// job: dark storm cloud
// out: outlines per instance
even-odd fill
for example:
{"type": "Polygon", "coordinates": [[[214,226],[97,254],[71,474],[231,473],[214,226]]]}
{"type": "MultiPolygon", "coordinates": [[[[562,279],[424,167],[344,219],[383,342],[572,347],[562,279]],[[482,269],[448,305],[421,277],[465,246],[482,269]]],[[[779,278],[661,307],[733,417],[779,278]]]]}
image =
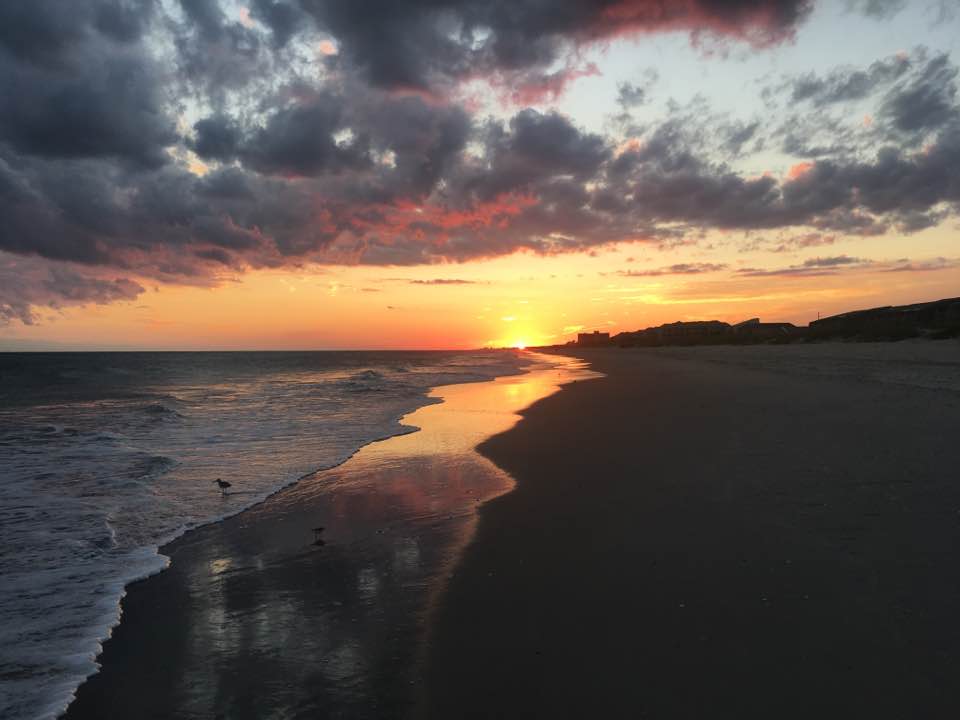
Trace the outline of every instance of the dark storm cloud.
{"type": "Polygon", "coordinates": [[[351,110],[351,123],[361,135],[371,138],[376,150],[393,153],[393,166],[382,181],[390,186],[389,192],[421,196],[431,191],[441,177],[450,170],[468,141],[472,127],[470,116],[460,107],[431,104],[416,96],[394,98],[379,98],[363,103],[351,110]]]}
{"type": "Polygon", "coordinates": [[[283,47],[302,28],[305,21],[304,14],[295,1],[287,2],[280,0],[252,0],[252,16],[263,23],[271,29],[274,47],[283,47]]]}
{"type": "Polygon", "coordinates": [[[58,310],[69,306],[89,303],[106,304],[123,300],[133,300],[144,291],[143,287],[134,281],[120,277],[100,277],[82,273],[67,265],[40,261],[34,258],[18,258],[12,257],[0,258],[0,326],[15,320],[28,325],[38,321],[36,307],[41,306],[58,310]]]}
{"type": "MultiPolygon", "coordinates": [[[[575,57],[578,47],[620,35],[672,31],[714,35],[761,46],[788,38],[809,10],[809,2],[755,0],[609,1],[511,0],[397,0],[357,3],[316,0],[250,0],[248,9],[214,0],[87,0],[71,2],[0,2],[0,94],[15,99],[0,112],[0,258],[3,269],[0,316],[27,322],[36,317],[34,307],[123,300],[141,292],[137,280],[207,284],[249,268],[288,267],[308,262],[413,265],[499,256],[522,250],[553,255],[618,241],[692,242],[711,230],[781,230],[801,236],[919,231],[954,214],[960,201],[960,129],[956,117],[956,68],[946,57],[915,53],[864,67],[786,80],[773,94],[795,105],[784,127],[718,115],[702,100],[670,106],[664,118],[634,122],[628,111],[646,101],[657,74],[648,72],[619,88],[621,135],[592,133],[558,112],[520,108],[502,119],[477,117],[450,92],[461,80],[486,80],[504,100],[548,98],[578,74],[594,72],[575,57]],[[776,140],[807,163],[785,176],[747,176],[727,164],[776,140]],[[827,109],[868,97],[878,102],[875,127],[853,131],[839,119],[811,120],[810,108],[827,109]],[[321,41],[330,41],[338,52],[316,56],[321,41]]],[[[688,263],[649,271],[663,274],[712,272],[721,266],[688,263]]],[[[808,274],[837,269],[826,265],[785,269],[808,274]]],[[[784,242],[791,249],[818,245],[784,242]]],[[[453,278],[417,284],[453,284],[453,278]]]]}
{"type": "Polygon", "coordinates": [[[490,164],[466,179],[465,186],[483,200],[490,200],[502,194],[527,190],[533,185],[558,176],[571,177],[582,182],[592,177],[611,156],[611,151],[603,136],[583,132],[565,117],[555,112],[543,113],[527,108],[514,116],[506,127],[498,123],[490,123],[485,130],[485,141],[490,164]]]}
{"type": "Polygon", "coordinates": [[[790,35],[806,15],[812,3],[802,0],[603,0],[595,2],[558,0],[382,0],[352,4],[335,0],[302,0],[303,9],[313,17],[318,27],[337,37],[348,60],[361,69],[374,86],[387,88],[408,87],[427,89],[469,74],[524,70],[549,66],[570,43],[590,42],[625,34],[677,30],[738,38],[760,45],[776,42],[790,35]]]}
{"type": "Polygon", "coordinates": [[[157,67],[133,47],[105,43],[92,37],[70,50],[71,62],[63,66],[25,61],[0,53],[0,95],[17,100],[5,104],[0,115],[0,139],[18,153],[49,158],[109,157],[142,166],[154,167],[165,162],[164,149],[176,140],[174,121],[165,107],[159,90],[157,67]]]}
{"type": "Polygon", "coordinates": [[[207,160],[232,160],[237,154],[241,138],[240,131],[230,118],[223,116],[215,116],[202,119],[194,124],[195,138],[190,144],[195,153],[200,157],[207,160]]]}
{"type": "Polygon", "coordinates": [[[153,0],[94,0],[66,3],[61,0],[32,0],[28,2],[0,2],[0,48],[19,60],[39,65],[61,67],[75,58],[72,54],[86,43],[114,41],[120,43],[131,43],[140,39],[152,18],[154,4],[153,0]]]}
{"type": "Polygon", "coordinates": [[[253,135],[243,150],[244,164],[260,173],[307,177],[359,164],[363,161],[363,150],[353,143],[338,143],[334,135],[344,129],[340,99],[329,95],[323,95],[311,101],[280,110],[272,115],[265,126],[253,135]]]}

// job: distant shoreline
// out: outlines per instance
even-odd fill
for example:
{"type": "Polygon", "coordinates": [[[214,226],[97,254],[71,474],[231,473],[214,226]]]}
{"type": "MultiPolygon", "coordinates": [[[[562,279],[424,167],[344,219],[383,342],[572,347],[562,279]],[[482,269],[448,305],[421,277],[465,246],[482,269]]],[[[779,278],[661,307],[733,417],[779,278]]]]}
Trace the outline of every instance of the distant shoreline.
{"type": "Polygon", "coordinates": [[[950,298],[930,302],[899,306],[889,306],[849,312],[812,321],[807,327],[784,322],[761,322],[758,317],[734,324],[713,320],[674,322],[631,332],[622,332],[615,335],[599,331],[578,334],[578,339],[562,345],[548,346],[553,349],[576,347],[581,348],[614,346],[625,347],[665,347],[670,346],[778,344],[841,340],[873,342],[923,338],[938,340],[960,337],[960,298],[950,298]]]}
{"type": "Polygon", "coordinates": [[[511,478],[473,450],[476,441],[511,426],[518,419],[511,410],[552,391],[568,371],[547,365],[485,381],[441,385],[430,391],[428,402],[401,419],[411,431],[366,445],[341,465],[310,474],[234,516],[193,529],[160,549],[172,559],[166,571],[128,586],[122,603],[123,617],[99,657],[102,668],[80,686],[64,717],[71,719],[117,717],[212,717],[257,718],[287,713],[312,716],[377,717],[378,708],[391,708],[390,715],[409,712],[419,688],[418,664],[424,620],[432,599],[473,529],[477,504],[511,489],[511,478]]]}

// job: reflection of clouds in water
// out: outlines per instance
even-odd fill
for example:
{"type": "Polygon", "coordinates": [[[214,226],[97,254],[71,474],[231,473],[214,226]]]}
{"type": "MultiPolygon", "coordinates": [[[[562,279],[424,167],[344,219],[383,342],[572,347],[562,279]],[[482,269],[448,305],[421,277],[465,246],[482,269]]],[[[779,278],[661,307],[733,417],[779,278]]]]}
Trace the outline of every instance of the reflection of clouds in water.
{"type": "Polygon", "coordinates": [[[279,596],[260,606],[251,616],[244,617],[241,622],[250,626],[249,630],[246,634],[246,642],[259,650],[272,650],[284,653],[288,647],[295,647],[296,629],[300,623],[301,609],[289,597],[279,596]]]}
{"type": "Polygon", "coordinates": [[[209,571],[211,575],[218,575],[231,569],[233,563],[230,558],[217,558],[209,561],[208,564],[209,571]]]}
{"type": "Polygon", "coordinates": [[[325,655],[321,671],[328,680],[337,685],[347,685],[358,680],[366,675],[365,668],[366,664],[362,648],[355,639],[347,639],[325,655]]]}
{"type": "Polygon", "coordinates": [[[191,608],[182,629],[187,649],[177,676],[176,716],[211,717],[221,712],[230,717],[242,708],[244,717],[378,717],[379,708],[400,708],[410,701],[411,682],[417,678],[416,653],[425,620],[471,531],[476,503],[504,492],[513,484],[509,476],[473,450],[478,441],[509,428],[517,419],[514,411],[551,391],[559,377],[552,370],[490,383],[444,387],[444,404],[429,406],[406,418],[424,430],[363,448],[353,459],[334,470],[311,477],[236,520],[198,530],[201,541],[191,545],[197,560],[186,562],[191,608]],[[324,548],[312,548],[310,527],[326,526],[324,548]]]}
{"type": "Polygon", "coordinates": [[[371,601],[375,599],[379,592],[380,588],[380,581],[377,570],[372,567],[365,567],[359,571],[357,579],[357,588],[358,594],[363,601],[371,601]]]}
{"type": "Polygon", "coordinates": [[[420,547],[417,539],[413,538],[399,538],[394,542],[393,555],[392,570],[399,575],[413,575],[419,573],[421,556],[420,547]]]}

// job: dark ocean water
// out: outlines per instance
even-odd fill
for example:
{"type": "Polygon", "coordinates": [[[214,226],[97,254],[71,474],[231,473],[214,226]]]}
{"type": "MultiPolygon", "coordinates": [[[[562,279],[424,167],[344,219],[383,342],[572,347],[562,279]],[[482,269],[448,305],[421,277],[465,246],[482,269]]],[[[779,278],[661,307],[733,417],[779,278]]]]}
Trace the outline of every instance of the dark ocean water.
{"type": "Polygon", "coordinates": [[[0,354],[0,593],[0,717],[10,720],[53,717],[64,709],[78,684],[96,668],[95,655],[119,617],[119,602],[126,584],[165,568],[167,561],[156,548],[190,528],[234,514],[312,471],[335,466],[369,442],[412,430],[398,422],[403,415],[429,402],[425,392],[438,385],[476,381],[519,372],[530,360],[509,351],[479,352],[100,353],[0,354]],[[232,483],[231,493],[222,497],[212,483],[218,476],[232,483]]]}

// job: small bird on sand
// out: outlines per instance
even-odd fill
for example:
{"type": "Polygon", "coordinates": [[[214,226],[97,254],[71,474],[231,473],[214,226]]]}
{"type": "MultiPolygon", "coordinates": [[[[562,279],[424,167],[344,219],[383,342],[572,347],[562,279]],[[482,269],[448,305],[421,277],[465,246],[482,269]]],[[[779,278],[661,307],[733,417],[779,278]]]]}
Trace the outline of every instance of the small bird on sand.
{"type": "Polygon", "coordinates": [[[325,529],[326,528],[322,526],[311,529],[315,536],[315,545],[324,545],[325,543],[321,536],[325,529]]]}
{"type": "Polygon", "coordinates": [[[218,478],[214,481],[220,489],[222,494],[225,495],[227,489],[231,487],[231,483],[218,478]]]}

